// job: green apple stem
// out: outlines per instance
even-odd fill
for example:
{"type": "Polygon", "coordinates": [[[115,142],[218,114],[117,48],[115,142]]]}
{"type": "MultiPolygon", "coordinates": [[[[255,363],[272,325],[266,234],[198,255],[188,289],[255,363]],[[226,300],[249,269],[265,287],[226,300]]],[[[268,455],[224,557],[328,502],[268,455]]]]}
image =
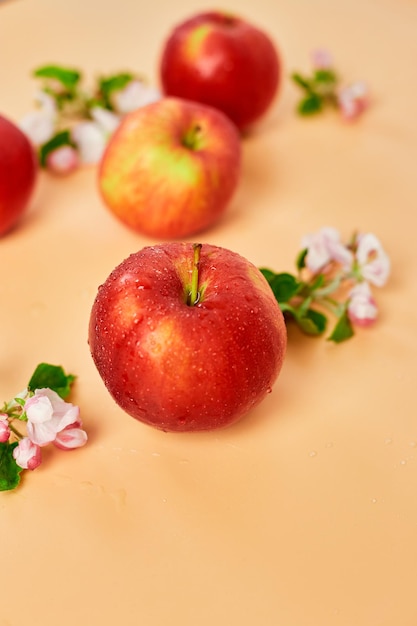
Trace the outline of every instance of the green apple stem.
{"type": "Polygon", "coordinates": [[[199,284],[199,269],[200,255],[202,244],[193,244],[193,248],[194,254],[191,281],[191,289],[189,294],[188,303],[190,306],[194,306],[198,302],[200,295],[198,290],[199,284]]]}
{"type": "Polygon", "coordinates": [[[187,148],[191,150],[197,150],[200,148],[202,139],[201,134],[201,128],[199,125],[195,125],[187,132],[183,138],[183,145],[187,148]]]}

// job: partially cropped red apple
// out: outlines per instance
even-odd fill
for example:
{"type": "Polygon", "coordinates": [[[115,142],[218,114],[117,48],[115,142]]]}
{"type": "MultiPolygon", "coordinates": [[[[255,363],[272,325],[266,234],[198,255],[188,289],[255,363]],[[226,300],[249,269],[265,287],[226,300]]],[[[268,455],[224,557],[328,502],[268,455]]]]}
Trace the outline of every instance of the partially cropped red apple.
{"type": "Polygon", "coordinates": [[[91,313],[89,329],[89,343],[93,360],[108,390],[118,405],[136,419],[165,431],[196,431],[217,429],[234,423],[260,402],[271,389],[281,369],[286,349],[286,329],[282,313],[266,280],[255,266],[237,253],[214,245],[170,242],[146,247],[129,257],[116,267],[98,291],[91,313]]]}
{"type": "Polygon", "coordinates": [[[244,130],[251,126],[265,114],[277,94],[281,78],[281,60],[276,46],[266,33],[242,18],[226,12],[212,11],[197,14],[177,25],[169,35],[163,47],[160,65],[160,74],[162,87],[165,94],[202,102],[220,109],[232,119],[239,129],[244,130]]]}
{"type": "Polygon", "coordinates": [[[174,98],[164,98],[128,114],[109,141],[99,168],[99,187],[105,203],[118,218],[136,231],[161,239],[178,239],[203,230],[218,220],[225,210],[235,191],[240,176],[241,156],[240,138],[235,127],[223,113],[211,107],[174,98]]]}
{"type": "Polygon", "coordinates": [[[0,115],[0,236],[5,234],[15,226],[27,208],[33,192],[37,176],[38,166],[34,150],[26,135],[11,121],[0,115]]]}

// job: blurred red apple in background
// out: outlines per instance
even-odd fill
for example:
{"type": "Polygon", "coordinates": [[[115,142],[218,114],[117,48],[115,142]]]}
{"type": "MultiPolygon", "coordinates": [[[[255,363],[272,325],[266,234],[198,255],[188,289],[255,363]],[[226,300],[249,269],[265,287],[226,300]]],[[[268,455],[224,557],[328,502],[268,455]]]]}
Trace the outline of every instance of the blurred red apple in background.
{"type": "Polygon", "coordinates": [[[165,431],[194,431],[215,429],[232,424],[258,404],[271,389],[281,369],[286,349],[286,329],[282,313],[266,280],[255,266],[237,253],[217,246],[171,242],[147,247],[132,255],[115,268],[99,290],[92,308],[89,329],[89,344],[94,362],[108,390],[118,405],[134,418],[165,431]]]}
{"type": "Polygon", "coordinates": [[[278,90],[281,74],[281,63],[276,47],[268,35],[246,21],[226,12],[212,11],[198,14],[175,27],[164,45],[160,65],[160,72],[162,87],[165,94],[202,102],[220,109],[232,119],[239,129],[244,130],[258,120],[269,108],[278,90]]]}
{"type": "Polygon", "coordinates": [[[0,115],[0,236],[8,232],[17,222],[27,208],[34,188],[38,169],[37,159],[33,147],[24,133],[12,122],[0,115]]]}
{"type": "Polygon", "coordinates": [[[171,239],[180,238],[204,229],[219,219],[232,197],[240,177],[241,151],[240,137],[235,127],[225,115],[219,111],[201,104],[174,98],[164,98],[128,114],[110,139],[100,164],[99,173],[99,187],[104,200],[112,212],[126,224],[137,231],[154,237],[171,239]]]}

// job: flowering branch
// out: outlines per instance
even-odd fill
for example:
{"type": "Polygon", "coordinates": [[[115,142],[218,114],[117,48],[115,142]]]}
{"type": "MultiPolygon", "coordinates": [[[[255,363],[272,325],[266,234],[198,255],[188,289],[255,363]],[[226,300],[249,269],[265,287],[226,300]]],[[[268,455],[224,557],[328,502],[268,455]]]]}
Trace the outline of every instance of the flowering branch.
{"type": "Polygon", "coordinates": [[[331,56],[326,50],[318,50],[313,52],[312,59],[313,71],[311,76],[305,76],[295,71],[291,77],[295,84],[305,93],[297,106],[298,114],[306,116],[318,113],[327,107],[337,109],[345,120],[353,120],[361,115],[368,105],[368,90],[366,84],[362,81],[357,81],[348,85],[342,85],[338,74],[334,68],[331,56]]]}
{"type": "Polygon", "coordinates": [[[368,327],[374,323],[378,314],[378,308],[370,286],[382,287],[387,281],[390,271],[390,260],[378,239],[371,233],[361,234],[355,233],[347,244],[343,244],[338,231],[330,227],[324,227],[317,232],[306,236],[302,241],[302,249],[296,260],[297,274],[278,273],[266,268],[261,268],[287,320],[295,321],[302,331],[310,335],[321,335],[326,331],[328,320],[326,313],[330,312],[336,319],[336,323],[328,339],[338,344],[354,335],[354,326],[368,327]]]}
{"type": "Polygon", "coordinates": [[[0,491],[11,490],[20,484],[20,475],[23,469],[35,470],[42,461],[41,448],[50,443],[63,450],[71,450],[84,445],[87,441],[87,433],[83,430],[78,407],[63,400],[69,395],[75,376],[65,374],[62,367],[41,363],[35,370],[26,388],[3,406],[0,410],[0,491]]]}
{"type": "Polygon", "coordinates": [[[20,127],[27,135],[38,151],[40,165],[57,174],[66,174],[78,168],[80,164],[91,164],[99,161],[109,138],[119,124],[123,116],[133,110],[159,99],[160,94],[146,83],[142,77],[129,72],[124,72],[106,77],[99,77],[93,89],[87,91],[81,86],[82,74],[77,70],[56,65],[47,65],[34,70],[34,76],[42,82],[35,99],[37,109],[29,113],[21,120],[20,127]]]}

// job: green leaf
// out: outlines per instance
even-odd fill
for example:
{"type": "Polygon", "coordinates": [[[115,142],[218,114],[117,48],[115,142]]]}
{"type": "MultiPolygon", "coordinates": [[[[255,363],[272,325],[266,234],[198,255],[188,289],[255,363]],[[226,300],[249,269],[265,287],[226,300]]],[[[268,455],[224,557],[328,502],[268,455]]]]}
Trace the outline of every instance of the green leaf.
{"type": "Polygon", "coordinates": [[[39,159],[41,167],[45,167],[48,155],[52,152],[58,148],[66,145],[75,146],[74,142],[71,139],[70,130],[65,130],[60,132],[55,135],[47,142],[40,147],[39,154],[39,159]]]}
{"type": "Polygon", "coordinates": [[[64,87],[70,91],[74,91],[81,77],[81,73],[79,71],[55,65],[48,65],[39,68],[34,71],[34,77],[41,78],[52,79],[61,83],[64,87]]]}
{"type": "Polygon", "coordinates": [[[302,285],[292,274],[286,273],[282,273],[276,274],[267,269],[261,269],[261,271],[267,280],[276,298],[279,303],[286,302],[296,295],[302,287],[302,285]]]}
{"type": "Polygon", "coordinates": [[[296,266],[299,271],[303,269],[306,265],[305,260],[308,253],[308,248],[304,248],[299,254],[296,259],[296,266]]]}
{"type": "Polygon", "coordinates": [[[314,280],[312,283],[310,287],[310,291],[314,291],[319,288],[322,287],[325,281],[325,277],[323,274],[319,274],[314,280]]]}
{"type": "Polygon", "coordinates": [[[61,398],[65,399],[69,394],[71,390],[71,386],[75,379],[75,376],[66,374],[61,366],[52,365],[45,363],[41,363],[37,367],[32,375],[27,388],[31,391],[35,391],[35,389],[49,388],[55,391],[61,398]]]}
{"type": "Polygon", "coordinates": [[[321,111],[323,107],[323,102],[321,96],[315,93],[311,93],[301,100],[298,106],[298,110],[299,114],[307,116],[313,114],[317,113],[321,111]]]}
{"type": "Polygon", "coordinates": [[[305,317],[308,313],[308,311],[313,300],[312,296],[307,296],[301,303],[297,309],[297,316],[301,318],[301,317],[305,317]]]}
{"type": "Polygon", "coordinates": [[[312,335],[320,335],[324,333],[326,329],[327,323],[327,319],[325,315],[310,308],[306,311],[304,315],[297,315],[295,319],[300,328],[307,334],[312,335]]]}
{"type": "Polygon", "coordinates": [[[268,282],[269,284],[276,274],[275,272],[267,268],[259,268],[261,272],[268,282]]]}
{"type": "Polygon", "coordinates": [[[107,108],[112,109],[111,98],[111,94],[116,91],[123,89],[126,85],[130,83],[134,77],[134,75],[126,72],[127,73],[121,73],[107,77],[101,78],[99,82],[99,93],[104,104],[107,108]]]}
{"type": "Polygon", "coordinates": [[[339,318],[334,328],[332,334],[327,339],[336,343],[340,343],[350,338],[354,335],[354,331],[346,310],[345,310],[339,318]]]}
{"type": "Polygon", "coordinates": [[[0,491],[4,491],[11,490],[17,487],[20,481],[20,474],[22,470],[17,464],[13,456],[13,449],[19,444],[16,442],[11,443],[5,442],[7,443],[0,443],[0,491]]]}
{"type": "Polygon", "coordinates": [[[309,81],[304,77],[300,74],[296,72],[293,72],[291,76],[292,80],[300,87],[304,89],[309,92],[311,91],[311,85],[309,81]]]}
{"type": "Polygon", "coordinates": [[[333,70],[329,69],[317,69],[314,74],[314,82],[327,85],[332,85],[336,84],[337,80],[337,75],[333,70]]]}

